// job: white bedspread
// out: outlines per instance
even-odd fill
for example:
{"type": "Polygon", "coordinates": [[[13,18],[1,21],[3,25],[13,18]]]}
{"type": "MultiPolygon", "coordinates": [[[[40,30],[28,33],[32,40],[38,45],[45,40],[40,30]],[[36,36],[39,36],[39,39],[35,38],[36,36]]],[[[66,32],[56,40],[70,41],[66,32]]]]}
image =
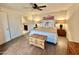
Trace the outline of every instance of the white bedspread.
{"type": "Polygon", "coordinates": [[[34,29],[38,31],[49,32],[54,33],[52,32],[57,33],[57,29],[56,28],[52,29],[54,28],[47,28],[42,27],[34,29]]]}
{"type": "Polygon", "coordinates": [[[49,29],[43,28],[39,28],[31,30],[29,36],[30,34],[30,36],[34,34],[43,35],[47,36],[47,40],[46,41],[56,44],[58,40],[57,41],[58,37],[57,34],[57,30],[48,28],[49,29]]]}

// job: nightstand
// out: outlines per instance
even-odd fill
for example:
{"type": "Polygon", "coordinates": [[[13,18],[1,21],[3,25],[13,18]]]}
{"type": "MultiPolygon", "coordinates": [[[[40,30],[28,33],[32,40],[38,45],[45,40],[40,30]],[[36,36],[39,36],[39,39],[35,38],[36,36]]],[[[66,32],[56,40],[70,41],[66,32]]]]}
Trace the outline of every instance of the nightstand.
{"type": "Polygon", "coordinates": [[[57,32],[58,36],[62,36],[66,37],[66,30],[64,29],[57,29],[57,32]]]}

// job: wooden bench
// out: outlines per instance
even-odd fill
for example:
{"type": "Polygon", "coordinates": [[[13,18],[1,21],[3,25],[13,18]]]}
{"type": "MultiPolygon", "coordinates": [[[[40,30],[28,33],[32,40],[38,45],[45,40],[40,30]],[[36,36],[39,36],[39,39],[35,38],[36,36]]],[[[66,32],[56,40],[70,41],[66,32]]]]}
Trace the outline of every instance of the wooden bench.
{"type": "Polygon", "coordinates": [[[35,46],[39,47],[43,49],[45,49],[45,42],[47,37],[43,35],[33,34],[33,35],[29,37],[29,44],[31,44],[35,46]]]}

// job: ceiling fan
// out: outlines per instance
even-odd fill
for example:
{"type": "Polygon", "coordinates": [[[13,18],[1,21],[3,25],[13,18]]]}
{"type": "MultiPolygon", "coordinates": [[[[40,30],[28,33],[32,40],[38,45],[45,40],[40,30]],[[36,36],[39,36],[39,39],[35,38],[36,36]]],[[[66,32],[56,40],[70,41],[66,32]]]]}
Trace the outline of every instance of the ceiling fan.
{"type": "MultiPolygon", "coordinates": [[[[45,8],[46,6],[47,5],[39,6],[35,3],[31,3],[33,9],[36,9],[41,11],[44,10],[40,8],[45,8]]],[[[25,8],[27,8],[26,6],[25,8]]]]}

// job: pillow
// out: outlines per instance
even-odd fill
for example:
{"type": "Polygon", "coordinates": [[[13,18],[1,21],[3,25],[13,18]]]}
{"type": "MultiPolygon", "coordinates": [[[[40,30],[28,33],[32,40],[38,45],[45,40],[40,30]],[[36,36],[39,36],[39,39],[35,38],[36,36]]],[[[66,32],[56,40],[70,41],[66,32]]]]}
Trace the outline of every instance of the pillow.
{"type": "Polygon", "coordinates": [[[38,27],[42,27],[51,28],[55,28],[55,21],[53,20],[43,20],[42,22],[37,24],[38,27]]]}
{"type": "Polygon", "coordinates": [[[55,26],[54,27],[55,23],[55,22],[50,20],[49,21],[45,21],[44,26],[44,27],[49,28],[54,28],[55,26]]]}

